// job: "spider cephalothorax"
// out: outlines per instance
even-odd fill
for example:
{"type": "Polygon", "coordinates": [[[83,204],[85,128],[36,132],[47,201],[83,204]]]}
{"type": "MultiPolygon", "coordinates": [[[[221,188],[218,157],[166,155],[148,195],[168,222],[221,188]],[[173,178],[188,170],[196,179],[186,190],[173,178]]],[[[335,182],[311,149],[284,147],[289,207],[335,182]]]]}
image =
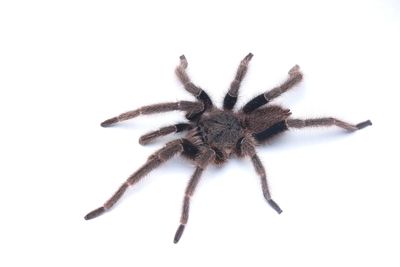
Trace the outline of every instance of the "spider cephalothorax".
{"type": "Polygon", "coordinates": [[[301,81],[303,76],[296,64],[289,72],[289,77],[280,85],[255,97],[237,111],[233,111],[238,95],[238,90],[247,70],[248,64],[253,56],[250,52],[241,62],[223,102],[223,110],[215,107],[206,92],[192,83],[186,72],[187,62],[184,56],[180,56],[181,63],[176,69],[176,73],[186,90],[197,98],[196,102],[186,101],[173,102],[144,106],[135,110],[123,113],[100,124],[104,127],[141,115],[178,110],[186,112],[186,117],[188,121],[164,127],[144,135],[138,140],[142,144],[146,144],[158,137],[177,132],[188,132],[185,137],[170,142],[150,156],[145,164],[129,177],[120,187],[115,194],[100,207],[87,214],[85,220],[95,218],[111,208],[121,197],[129,186],[133,185],[151,171],[175,155],[180,154],[193,162],[196,168],[186,188],[181,217],[179,226],[174,238],[174,243],[178,242],[188,221],[190,200],[194,192],[203,171],[210,163],[219,164],[224,162],[233,155],[250,158],[256,171],[260,177],[263,195],[268,203],[276,212],[281,213],[281,209],[271,197],[267,183],[265,170],[254,148],[290,128],[297,128],[323,126],[338,126],[350,132],[361,129],[372,124],[369,120],[353,125],[335,118],[329,117],[310,119],[293,119],[289,110],[276,105],[269,104],[270,101],[279,96],[301,81]]]}
{"type": "Polygon", "coordinates": [[[244,129],[241,124],[240,119],[237,115],[233,113],[217,110],[204,115],[199,121],[197,130],[203,142],[207,144],[215,150],[218,150],[225,155],[230,155],[234,148],[237,142],[244,134],[244,129]]]}

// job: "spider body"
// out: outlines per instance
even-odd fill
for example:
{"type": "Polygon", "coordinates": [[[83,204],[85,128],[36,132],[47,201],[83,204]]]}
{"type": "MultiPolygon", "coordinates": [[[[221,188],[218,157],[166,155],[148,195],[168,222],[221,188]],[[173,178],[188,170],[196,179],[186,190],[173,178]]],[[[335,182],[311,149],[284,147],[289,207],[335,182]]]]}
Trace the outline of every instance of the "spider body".
{"type": "Polygon", "coordinates": [[[88,220],[98,216],[110,209],[122,196],[128,188],[136,183],[147,174],[176,155],[182,155],[194,163],[195,169],[185,191],[180,223],[174,238],[174,244],[179,241],[188,221],[190,201],[200,178],[205,168],[211,164],[221,164],[234,155],[250,158],[255,170],[260,178],[262,192],[267,202],[277,213],[282,213],[281,209],[271,196],[267,182],[265,169],[255,150],[255,147],[292,128],[316,127],[321,126],[336,126],[352,132],[373,124],[369,120],[356,124],[351,124],[335,118],[329,117],[310,119],[301,119],[291,118],[290,110],[277,105],[272,105],[268,103],[288,90],[301,81],[303,76],[296,64],[289,72],[289,77],[280,85],[255,97],[237,111],[233,110],[237,100],[239,88],[248,68],[248,64],[253,56],[250,52],[241,62],[223,102],[223,109],[216,108],[204,90],[192,83],[186,71],[188,65],[185,56],[180,57],[181,63],[176,69],[176,74],[186,90],[198,99],[194,102],[187,101],[171,102],[145,106],[138,109],[126,112],[105,121],[101,125],[105,127],[142,115],[178,110],[186,112],[186,117],[188,121],[164,127],[144,135],[138,141],[143,145],[152,142],[155,138],[177,132],[186,132],[185,137],[171,141],[150,156],[145,164],[130,176],[111,197],[100,207],[87,214],[84,218],[88,220]]]}

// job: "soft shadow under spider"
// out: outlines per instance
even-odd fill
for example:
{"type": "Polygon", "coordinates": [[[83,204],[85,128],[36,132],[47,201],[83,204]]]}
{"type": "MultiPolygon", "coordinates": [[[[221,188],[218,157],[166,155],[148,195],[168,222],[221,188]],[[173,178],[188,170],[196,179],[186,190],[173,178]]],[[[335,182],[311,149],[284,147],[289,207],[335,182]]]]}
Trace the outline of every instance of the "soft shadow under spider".
{"type": "Polygon", "coordinates": [[[299,128],[329,126],[337,126],[349,132],[353,132],[373,124],[368,120],[357,124],[353,124],[331,117],[324,117],[308,119],[292,118],[290,110],[270,102],[296,85],[302,80],[303,76],[298,65],[290,69],[287,78],[280,85],[253,98],[237,111],[233,110],[237,100],[239,89],[253,55],[249,53],[240,63],[233,80],[223,101],[222,109],[215,106],[205,91],[193,83],[186,72],[188,64],[184,55],[180,56],[180,62],[175,72],[185,89],[195,97],[196,101],[187,101],[169,102],[144,106],[140,108],[120,114],[101,123],[102,127],[108,127],[122,121],[131,119],[137,116],[172,111],[181,111],[185,113],[186,120],[175,124],[169,125],[148,133],[140,137],[139,142],[143,145],[150,143],[159,137],[174,133],[182,132],[186,134],[184,138],[180,138],[169,142],[163,147],[148,157],[146,163],[130,176],[108,200],[100,207],[87,214],[84,219],[88,220],[94,218],[111,209],[129,187],[135,184],[147,174],[176,155],[180,155],[192,162],[195,166],[195,170],[189,181],[185,191],[179,227],[174,235],[174,244],[179,241],[188,222],[190,202],[202,174],[209,164],[222,164],[234,155],[250,158],[256,172],[260,178],[261,190],[268,204],[278,213],[283,212],[278,204],[272,199],[268,185],[264,167],[256,152],[255,147],[266,143],[276,136],[292,128],[299,128]]]}

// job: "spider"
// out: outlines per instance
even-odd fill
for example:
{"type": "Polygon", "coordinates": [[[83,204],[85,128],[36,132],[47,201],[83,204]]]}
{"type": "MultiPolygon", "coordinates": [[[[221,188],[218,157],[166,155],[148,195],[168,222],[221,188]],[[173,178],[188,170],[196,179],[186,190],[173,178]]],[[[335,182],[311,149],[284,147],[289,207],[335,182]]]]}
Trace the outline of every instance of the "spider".
{"type": "Polygon", "coordinates": [[[302,80],[303,76],[297,64],[289,70],[287,79],[280,85],[253,98],[237,111],[233,111],[238,97],[238,92],[253,54],[249,53],[240,63],[235,76],[223,101],[223,109],[217,108],[204,90],[194,84],[189,77],[186,71],[188,64],[184,54],[180,58],[180,63],[175,71],[177,76],[187,91],[196,97],[197,101],[186,101],[170,102],[150,105],[126,112],[102,122],[100,126],[107,127],[119,122],[131,119],[140,115],[144,115],[178,110],[185,112],[187,121],[164,127],[146,134],[140,137],[139,143],[143,145],[148,144],[158,137],[167,135],[171,133],[186,132],[186,137],[168,142],[165,146],[149,156],[146,163],[130,176],[108,200],[100,207],[92,211],[85,216],[86,220],[92,219],[111,209],[129,187],[135,184],[151,171],[178,154],[194,162],[195,170],[188,183],[185,192],[179,226],[174,237],[174,243],[179,242],[188,221],[190,202],[202,174],[206,167],[212,164],[222,164],[235,155],[239,157],[249,157],[260,179],[262,191],[267,203],[279,214],[283,211],[271,197],[264,167],[254,148],[291,128],[299,128],[325,126],[337,126],[351,132],[364,128],[373,124],[368,120],[354,125],[332,117],[327,117],[311,119],[301,119],[291,118],[291,110],[268,103],[296,85],[302,80]]]}

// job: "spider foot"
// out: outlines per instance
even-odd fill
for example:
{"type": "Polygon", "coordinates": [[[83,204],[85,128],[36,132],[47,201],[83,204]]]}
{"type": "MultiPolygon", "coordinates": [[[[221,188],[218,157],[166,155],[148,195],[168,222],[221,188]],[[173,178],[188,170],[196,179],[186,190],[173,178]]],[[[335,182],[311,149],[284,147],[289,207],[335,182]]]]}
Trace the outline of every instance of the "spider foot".
{"type": "Polygon", "coordinates": [[[181,55],[180,58],[181,66],[185,69],[187,68],[188,64],[186,57],[183,55],[181,55]]]}
{"type": "Polygon", "coordinates": [[[102,128],[103,127],[106,127],[111,126],[111,125],[116,123],[120,121],[119,120],[118,117],[115,117],[108,119],[101,123],[102,128]]]}
{"type": "Polygon", "coordinates": [[[246,56],[242,61],[242,64],[247,66],[250,60],[252,59],[253,55],[254,54],[250,53],[247,55],[246,56]]]}
{"type": "Polygon", "coordinates": [[[362,122],[356,125],[357,129],[359,130],[364,128],[368,126],[371,126],[372,124],[373,123],[369,120],[362,122]]]}
{"type": "Polygon", "coordinates": [[[107,210],[103,207],[99,207],[101,208],[98,208],[88,213],[84,218],[85,220],[89,220],[97,217],[104,213],[107,210]]]}
{"type": "Polygon", "coordinates": [[[290,76],[294,76],[300,73],[300,69],[299,65],[296,65],[294,66],[290,69],[288,73],[290,76]]]}
{"type": "Polygon", "coordinates": [[[274,200],[270,199],[269,198],[268,203],[278,214],[282,213],[282,211],[278,204],[274,201],[274,200]]]}
{"type": "Polygon", "coordinates": [[[174,237],[174,242],[175,244],[178,243],[182,235],[185,228],[185,225],[184,224],[180,224],[180,225],[177,230],[174,237]]]}

